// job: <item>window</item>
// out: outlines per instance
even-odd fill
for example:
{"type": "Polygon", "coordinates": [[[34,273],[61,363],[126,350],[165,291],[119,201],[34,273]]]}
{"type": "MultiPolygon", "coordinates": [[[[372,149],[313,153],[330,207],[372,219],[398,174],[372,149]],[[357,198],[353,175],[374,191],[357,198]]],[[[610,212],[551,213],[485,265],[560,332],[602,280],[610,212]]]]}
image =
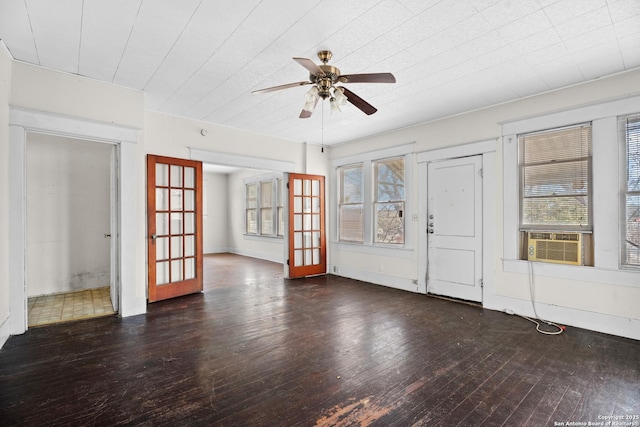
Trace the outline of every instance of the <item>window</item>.
{"type": "Polygon", "coordinates": [[[246,234],[257,234],[257,183],[250,183],[245,185],[246,201],[246,234]]]}
{"type": "Polygon", "coordinates": [[[364,204],[363,193],[363,164],[343,166],[339,168],[339,204],[338,221],[339,225],[338,236],[339,241],[350,242],[363,243],[363,210],[364,204]]]}
{"type": "Polygon", "coordinates": [[[245,204],[246,226],[245,230],[246,234],[271,237],[284,235],[284,199],[285,195],[282,192],[283,181],[281,177],[277,177],[272,175],[245,179],[245,204]]]}
{"type": "Polygon", "coordinates": [[[592,230],[591,173],[591,123],[582,125],[525,134],[518,137],[520,174],[520,230],[531,230],[588,231],[592,230]]]}
{"type": "Polygon", "coordinates": [[[403,216],[404,210],[405,190],[404,157],[381,160],[373,162],[375,184],[374,207],[374,218],[375,230],[374,239],[375,243],[404,244],[404,220],[403,216]]]}
{"type": "Polygon", "coordinates": [[[620,121],[624,146],[623,150],[624,174],[622,193],[622,207],[621,211],[622,217],[622,265],[640,266],[640,114],[635,116],[623,117],[620,121]]]}
{"type": "Polygon", "coordinates": [[[285,194],[284,180],[281,178],[276,179],[277,193],[277,218],[278,222],[277,233],[278,236],[284,236],[285,219],[284,214],[284,201],[287,195],[285,194]]]}

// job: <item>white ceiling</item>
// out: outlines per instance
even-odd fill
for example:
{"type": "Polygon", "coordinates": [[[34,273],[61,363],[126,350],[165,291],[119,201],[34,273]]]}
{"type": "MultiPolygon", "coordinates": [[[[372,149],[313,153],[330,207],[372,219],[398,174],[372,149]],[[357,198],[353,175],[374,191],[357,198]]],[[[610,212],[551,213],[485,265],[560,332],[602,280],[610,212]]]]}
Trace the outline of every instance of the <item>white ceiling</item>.
{"type": "Polygon", "coordinates": [[[144,91],[149,109],[301,142],[332,144],[356,139],[527,96],[640,67],[640,0],[334,0],[312,1],[288,0],[247,0],[230,2],[217,0],[0,0],[0,36],[15,59],[144,91]],[[308,87],[299,87],[263,94],[250,94],[253,90],[308,79],[308,72],[291,58],[306,57],[318,62],[316,52],[325,49],[333,51],[332,65],[339,67],[342,73],[391,72],[396,76],[397,84],[349,84],[348,88],[378,108],[377,114],[367,116],[350,104],[345,112],[330,114],[327,105],[318,107],[311,119],[298,119],[308,87]]]}

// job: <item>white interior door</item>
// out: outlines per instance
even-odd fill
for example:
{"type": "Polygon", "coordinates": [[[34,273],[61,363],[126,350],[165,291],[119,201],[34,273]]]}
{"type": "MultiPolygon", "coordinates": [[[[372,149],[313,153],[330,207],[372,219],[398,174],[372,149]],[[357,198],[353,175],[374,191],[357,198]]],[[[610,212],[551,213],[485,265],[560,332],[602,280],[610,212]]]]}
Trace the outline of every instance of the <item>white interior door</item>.
{"type": "Polygon", "coordinates": [[[482,302],[482,184],[481,180],[482,156],[474,156],[428,163],[428,261],[427,292],[476,302],[482,302]]]}

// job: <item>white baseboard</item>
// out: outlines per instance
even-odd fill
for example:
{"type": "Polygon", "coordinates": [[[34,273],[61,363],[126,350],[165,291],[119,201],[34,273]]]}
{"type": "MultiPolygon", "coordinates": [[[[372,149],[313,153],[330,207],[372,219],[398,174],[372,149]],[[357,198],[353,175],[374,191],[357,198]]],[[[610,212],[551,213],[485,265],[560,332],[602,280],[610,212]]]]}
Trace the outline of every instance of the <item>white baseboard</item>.
{"type": "Polygon", "coordinates": [[[328,272],[335,275],[371,283],[388,287],[416,293],[422,293],[416,280],[403,278],[365,270],[355,269],[343,266],[340,266],[337,270],[332,267],[334,266],[329,266],[328,272]]]}
{"type": "MultiPolygon", "coordinates": [[[[536,312],[539,318],[562,325],[570,326],[633,339],[640,340],[640,320],[600,313],[536,302],[536,312]]],[[[499,296],[492,296],[488,302],[485,298],[483,308],[504,312],[508,310],[520,315],[535,317],[531,301],[499,296]]]]}

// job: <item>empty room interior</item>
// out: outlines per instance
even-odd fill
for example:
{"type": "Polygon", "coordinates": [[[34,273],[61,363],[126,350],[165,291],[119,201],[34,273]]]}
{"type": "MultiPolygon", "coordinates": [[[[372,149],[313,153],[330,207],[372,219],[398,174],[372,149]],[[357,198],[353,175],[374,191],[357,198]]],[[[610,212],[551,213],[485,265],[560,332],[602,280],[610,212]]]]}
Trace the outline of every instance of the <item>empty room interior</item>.
{"type": "Polygon", "coordinates": [[[0,425],[449,426],[640,426],[640,3],[636,0],[384,0],[369,2],[254,0],[225,4],[209,1],[2,0],[0,8],[0,425]]]}

